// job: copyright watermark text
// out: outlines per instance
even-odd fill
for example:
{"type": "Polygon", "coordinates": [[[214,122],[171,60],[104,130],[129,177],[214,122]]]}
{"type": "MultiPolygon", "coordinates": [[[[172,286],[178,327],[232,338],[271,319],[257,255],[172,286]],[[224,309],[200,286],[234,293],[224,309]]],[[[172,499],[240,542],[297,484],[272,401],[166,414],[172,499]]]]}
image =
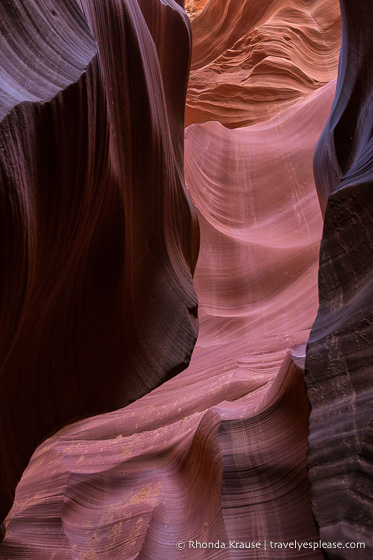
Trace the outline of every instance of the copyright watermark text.
{"type": "Polygon", "coordinates": [[[210,541],[188,540],[177,542],[176,546],[179,550],[190,549],[262,549],[266,550],[275,549],[280,549],[284,550],[288,549],[300,551],[306,549],[315,551],[325,549],[365,549],[365,542],[345,542],[315,541],[299,541],[295,540],[286,542],[268,540],[260,541],[240,541],[236,540],[220,541],[222,540],[210,541]]]}

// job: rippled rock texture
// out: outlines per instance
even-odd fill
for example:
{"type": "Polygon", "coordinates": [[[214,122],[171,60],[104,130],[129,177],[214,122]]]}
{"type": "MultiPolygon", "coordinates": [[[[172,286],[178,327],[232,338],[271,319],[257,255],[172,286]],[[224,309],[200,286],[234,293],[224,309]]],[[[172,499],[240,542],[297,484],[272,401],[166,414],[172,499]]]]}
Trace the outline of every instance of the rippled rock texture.
{"type": "Polygon", "coordinates": [[[197,334],[196,295],[191,282],[199,246],[196,217],[185,190],[183,172],[184,110],[191,41],[189,19],[177,2],[97,1],[89,0],[35,1],[11,0],[0,3],[2,54],[0,149],[1,195],[1,307],[0,426],[1,474],[0,519],[4,519],[12,504],[14,489],[36,446],[56,429],[79,418],[125,406],[183,369],[188,364],[197,334]]]}
{"type": "Polygon", "coordinates": [[[311,406],[309,462],[315,515],[323,538],[335,541],[365,541],[369,546],[364,550],[344,551],[343,556],[328,553],[327,558],[364,559],[373,555],[372,531],[373,527],[372,404],[373,320],[372,304],[373,220],[373,94],[372,71],[373,41],[373,7],[369,1],[349,2],[342,0],[343,38],[336,94],[329,120],[320,139],[315,156],[315,173],[320,201],[325,213],[324,233],[321,246],[319,279],[320,305],[317,317],[310,336],[307,355],[307,384],[311,406]],[[325,501],[325,491],[329,498],[325,501]]]}
{"type": "Polygon", "coordinates": [[[193,52],[186,111],[186,125],[216,120],[231,128],[260,122],[272,117],[281,110],[292,105],[334,78],[337,70],[340,41],[340,12],[337,0],[300,0],[295,2],[287,0],[212,0],[192,1],[186,3],[192,18],[193,30],[193,52]]]}
{"type": "MultiPolygon", "coordinates": [[[[200,333],[190,367],[150,393],[140,396],[180,369],[192,350],[196,326],[196,298],[190,281],[199,244],[194,218],[183,189],[183,124],[190,35],[181,3],[168,0],[81,1],[82,17],[72,2],[63,1],[65,25],[58,24],[59,38],[79,24],[79,37],[63,45],[76,45],[75,57],[57,57],[54,67],[69,59],[68,81],[33,92],[23,84],[31,102],[6,111],[3,150],[13,151],[5,161],[31,162],[31,168],[5,165],[7,186],[13,197],[3,208],[20,206],[23,214],[8,211],[5,227],[21,227],[5,254],[15,271],[8,281],[7,322],[15,327],[5,332],[14,341],[12,372],[26,371],[39,380],[14,401],[27,408],[26,394],[44,394],[54,421],[49,430],[56,429],[60,407],[70,412],[70,397],[82,391],[83,405],[99,410],[102,405],[126,407],[72,424],[44,442],[35,452],[17,490],[15,504],[6,521],[7,534],[0,548],[0,557],[42,560],[146,559],[323,559],[321,551],[271,548],[269,542],[318,541],[319,531],[313,514],[307,466],[310,402],[312,407],[309,459],[314,510],[323,538],[339,540],[340,535],[363,536],[369,510],[367,480],[359,475],[369,449],[368,391],[355,392],[361,378],[368,388],[370,333],[359,322],[369,301],[370,242],[357,247],[355,230],[365,236],[370,219],[369,182],[352,183],[357,171],[370,168],[370,135],[361,123],[370,123],[367,75],[370,7],[361,0],[359,20],[348,14],[336,99],[315,160],[318,194],[313,181],[312,160],[316,142],[327,120],[335,92],[341,21],[336,0],[281,1],[203,0],[186,2],[194,35],[192,68],[187,100],[185,142],[185,176],[188,194],[197,211],[201,235],[200,256],[193,283],[199,298],[200,333]],[[351,179],[328,198],[320,270],[320,308],[308,347],[307,366],[308,396],[304,381],[306,342],[318,308],[317,278],[323,221],[320,208],[339,183],[343,174],[351,179]],[[199,548],[197,542],[230,542],[260,542],[260,548],[199,548]],[[335,160],[346,169],[322,163],[338,121],[335,160]],[[341,363],[358,375],[346,393],[341,363]],[[28,249],[22,270],[18,258],[21,241],[28,249]],[[34,310],[18,333],[22,309],[34,310]],[[53,357],[55,379],[42,377],[53,357]],[[67,373],[78,385],[75,393],[68,393],[67,373]],[[55,155],[56,148],[74,163],[68,166],[55,155]],[[27,108],[23,122],[27,135],[14,134],[27,108]],[[347,154],[346,131],[353,130],[353,141],[347,154]],[[33,267],[27,263],[34,250],[37,258],[33,267]],[[365,40],[355,45],[361,26],[365,40]],[[362,367],[352,370],[359,354],[362,367]],[[363,403],[364,421],[356,402],[363,403]],[[76,358],[83,371],[72,368],[76,358]],[[40,338],[34,350],[31,336],[40,338]]],[[[369,558],[365,553],[343,551],[338,558],[369,558]]],[[[13,2],[4,4],[9,22],[14,21],[13,2]]],[[[34,17],[41,18],[41,6],[33,2],[34,17]]],[[[20,13],[23,23],[31,14],[20,13]]],[[[76,414],[90,413],[84,406],[76,414]]]]}

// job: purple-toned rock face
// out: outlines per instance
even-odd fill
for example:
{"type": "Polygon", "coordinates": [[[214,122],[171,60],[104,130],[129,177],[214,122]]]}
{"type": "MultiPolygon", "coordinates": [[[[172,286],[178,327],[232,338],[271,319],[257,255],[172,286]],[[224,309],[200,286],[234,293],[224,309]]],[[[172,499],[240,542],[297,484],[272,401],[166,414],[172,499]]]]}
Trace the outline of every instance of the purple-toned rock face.
{"type": "Polygon", "coordinates": [[[172,0],[147,2],[82,0],[78,5],[73,1],[7,0],[0,5],[1,46],[0,133],[0,253],[1,257],[0,314],[1,363],[0,368],[0,442],[1,458],[0,519],[4,519],[11,506],[15,488],[37,444],[60,427],[79,418],[126,406],[187,366],[196,339],[198,324],[196,316],[197,298],[191,282],[198,252],[199,238],[196,218],[185,190],[183,174],[183,123],[191,40],[189,20],[179,4],[172,0]]]}
{"type": "Polygon", "coordinates": [[[320,202],[325,212],[325,223],[320,255],[319,288],[320,306],[308,345],[306,365],[306,378],[312,411],[310,420],[309,461],[313,506],[321,537],[329,541],[363,541],[367,545],[365,549],[345,549],[341,551],[326,551],[325,558],[370,559],[373,553],[372,531],[373,527],[372,436],[373,390],[372,375],[373,353],[373,232],[373,4],[368,0],[353,2],[341,1],[343,36],[336,95],[328,122],[319,141],[314,163],[320,202]]]}

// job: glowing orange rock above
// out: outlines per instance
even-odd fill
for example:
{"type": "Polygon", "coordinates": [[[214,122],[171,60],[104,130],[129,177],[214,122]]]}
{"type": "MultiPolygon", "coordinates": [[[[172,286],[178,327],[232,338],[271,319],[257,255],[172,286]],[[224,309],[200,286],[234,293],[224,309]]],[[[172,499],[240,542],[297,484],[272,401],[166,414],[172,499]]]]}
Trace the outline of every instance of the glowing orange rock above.
{"type": "Polygon", "coordinates": [[[190,8],[195,15],[192,20],[193,40],[193,53],[186,108],[186,125],[216,120],[228,127],[242,126],[266,120],[328,82],[336,76],[340,43],[340,17],[338,0],[315,0],[292,3],[287,0],[224,0],[210,1],[204,5],[202,11],[200,2],[190,2],[190,8]]]}

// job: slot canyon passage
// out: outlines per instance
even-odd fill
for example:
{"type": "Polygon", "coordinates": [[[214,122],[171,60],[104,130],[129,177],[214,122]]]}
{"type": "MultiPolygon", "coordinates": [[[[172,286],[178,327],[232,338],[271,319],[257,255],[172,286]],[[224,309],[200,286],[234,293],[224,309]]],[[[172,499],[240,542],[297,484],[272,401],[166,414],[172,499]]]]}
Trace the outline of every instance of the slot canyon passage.
{"type": "Polygon", "coordinates": [[[38,560],[371,559],[373,549],[372,473],[373,261],[373,4],[366,0],[188,0],[126,0],[3,0],[0,6],[0,225],[1,229],[0,520],[4,520],[0,559],[38,560]],[[289,546],[293,543],[343,543],[341,548],[289,546]]]}

